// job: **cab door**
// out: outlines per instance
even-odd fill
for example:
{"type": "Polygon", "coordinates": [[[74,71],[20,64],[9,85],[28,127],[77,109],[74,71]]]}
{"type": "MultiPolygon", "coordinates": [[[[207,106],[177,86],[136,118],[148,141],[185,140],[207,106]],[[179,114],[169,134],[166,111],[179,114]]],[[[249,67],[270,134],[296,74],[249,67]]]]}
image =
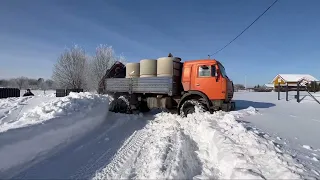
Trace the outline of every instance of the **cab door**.
{"type": "Polygon", "coordinates": [[[199,91],[207,95],[209,99],[221,99],[221,79],[218,75],[217,70],[218,69],[216,64],[196,64],[194,70],[194,75],[196,76],[194,79],[194,83],[192,83],[193,87],[192,89],[199,91]]]}

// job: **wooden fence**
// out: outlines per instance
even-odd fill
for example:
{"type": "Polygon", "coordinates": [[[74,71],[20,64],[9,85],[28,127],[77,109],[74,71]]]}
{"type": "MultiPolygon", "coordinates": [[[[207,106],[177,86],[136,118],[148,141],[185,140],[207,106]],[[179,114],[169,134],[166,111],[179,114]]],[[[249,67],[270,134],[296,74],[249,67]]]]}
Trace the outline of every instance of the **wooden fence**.
{"type": "Polygon", "coordinates": [[[79,92],[77,93],[82,92],[85,90],[81,89],[56,89],[56,97],[62,97],[67,96],[71,93],[69,92],[79,92]]]}
{"type": "Polygon", "coordinates": [[[0,98],[4,98],[15,97],[20,97],[20,89],[16,88],[0,88],[0,98]]]}

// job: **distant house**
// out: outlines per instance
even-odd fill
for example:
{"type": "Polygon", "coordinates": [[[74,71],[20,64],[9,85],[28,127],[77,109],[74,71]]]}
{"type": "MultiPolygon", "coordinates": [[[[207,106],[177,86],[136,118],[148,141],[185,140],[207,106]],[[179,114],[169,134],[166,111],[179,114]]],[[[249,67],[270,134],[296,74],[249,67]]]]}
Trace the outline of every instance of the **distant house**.
{"type": "Polygon", "coordinates": [[[264,84],[263,87],[267,89],[274,89],[274,84],[270,83],[271,84],[264,84]]]}
{"type": "Polygon", "coordinates": [[[286,86],[288,83],[289,88],[292,87],[296,87],[298,82],[301,81],[302,81],[301,86],[306,86],[306,83],[308,83],[312,81],[318,81],[318,79],[317,79],[311,75],[307,74],[278,74],[272,81],[272,83],[276,89],[280,83],[280,86],[286,86]]]}

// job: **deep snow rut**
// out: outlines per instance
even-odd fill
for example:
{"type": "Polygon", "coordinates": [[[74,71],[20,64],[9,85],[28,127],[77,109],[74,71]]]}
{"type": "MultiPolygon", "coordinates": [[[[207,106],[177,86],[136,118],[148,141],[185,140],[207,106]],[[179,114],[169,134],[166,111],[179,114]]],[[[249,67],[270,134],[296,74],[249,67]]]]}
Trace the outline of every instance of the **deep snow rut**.
{"type": "Polygon", "coordinates": [[[200,174],[202,170],[202,165],[196,153],[198,149],[196,144],[190,137],[186,135],[180,130],[172,136],[171,143],[167,147],[163,164],[161,171],[163,172],[163,176],[167,179],[179,179],[183,178],[186,179],[190,179],[200,174]]]}
{"type": "Polygon", "coordinates": [[[95,179],[117,179],[121,178],[130,179],[240,179],[300,179],[303,177],[314,177],[304,174],[305,170],[302,165],[295,163],[292,158],[277,150],[273,143],[261,138],[253,132],[249,131],[236,121],[236,117],[248,116],[256,113],[255,108],[249,108],[245,110],[227,113],[223,112],[218,112],[214,114],[204,113],[196,113],[183,119],[176,115],[165,113],[156,114],[154,120],[148,122],[144,128],[134,133],[124,144],[110,164],[101,171],[96,173],[95,179]]]}
{"type": "Polygon", "coordinates": [[[92,179],[117,179],[121,178],[130,179],[189,179],[194,177],[200,174],[202,170],[202,165],[198,157],[196,152],[198,148],[196,144],[189,136],[185,135],[178,122],[176,121],[167,121],[161,118],[156,118],[154,121],[150,122],[146,128],[135,132],[127,139],[109,164],[102,170],[96,173],[96,176],[92,179]]]}

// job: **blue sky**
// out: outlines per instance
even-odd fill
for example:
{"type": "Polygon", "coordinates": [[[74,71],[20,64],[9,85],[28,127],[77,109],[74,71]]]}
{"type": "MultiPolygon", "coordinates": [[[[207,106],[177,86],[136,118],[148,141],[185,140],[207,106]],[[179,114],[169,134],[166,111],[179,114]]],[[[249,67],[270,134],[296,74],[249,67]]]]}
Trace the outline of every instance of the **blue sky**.
{"type": "MultiPolygon", "coordinates": [[[[174,1],[164,0],[137,0],[133,1],[125,0],[55,0],[51,1],[39,0],[1,0],[0,5],[0,78],[7,78],[21,76],[50,78],[53,65],[63,49],[75,43],[84,48],[91,55],[98,44],[105,44],[112,45],[118,54],[123,53],[129,61],[136,62],[143,58],[156,58],[165,56],[170,52],[186,61],[196,59],[206,59],[208,54],[212,53],[219,49],[232,39],[247,26],[273,2],[272,0],[225,0],[178,0],[174,1]]],[[[281,0],[271,9],[255,24],[233,43],[213,57],[223,63],[229,76],[236,83],[243,83],[246,75],[248,85],[268,83],[277,73],[310,73],[320,80],[320,49],[320,25],[319,21],[320,13],[318,9],[320,1],[316,0],[303,1],[299,0],[281,0]]]]}

